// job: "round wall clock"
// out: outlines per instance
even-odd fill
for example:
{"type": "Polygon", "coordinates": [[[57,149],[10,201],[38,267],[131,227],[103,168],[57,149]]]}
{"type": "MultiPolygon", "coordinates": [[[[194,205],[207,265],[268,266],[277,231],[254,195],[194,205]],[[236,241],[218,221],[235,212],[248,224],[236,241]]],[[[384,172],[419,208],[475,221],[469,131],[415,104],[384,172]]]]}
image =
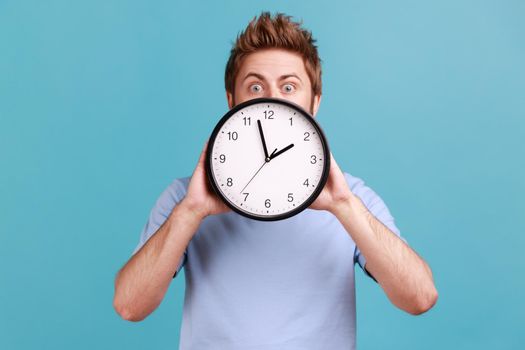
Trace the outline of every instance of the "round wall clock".
{"type": "Polygon", "coordinates": [[[327,141],[320,127],[313,117],[299,106],[286,100],[271,98],[259,98],[247,101],[236,106],[224,115],[214,129],[208,143],[206,158],[206,172],[212,187],[220,198],[234,211],[249,218],[268,221],[285,219],[297,214],[307,208],[317,197],[326,183],[330,167],[330,153],[327,141]]]}

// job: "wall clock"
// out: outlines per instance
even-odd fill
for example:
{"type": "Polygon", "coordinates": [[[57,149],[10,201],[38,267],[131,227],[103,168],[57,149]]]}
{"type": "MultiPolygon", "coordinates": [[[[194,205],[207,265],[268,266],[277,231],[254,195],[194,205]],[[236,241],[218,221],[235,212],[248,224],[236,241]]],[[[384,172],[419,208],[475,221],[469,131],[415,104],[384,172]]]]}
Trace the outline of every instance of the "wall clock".
{"type": "Polygon", "coordinates": [[[226,113],[214,129],[208,143],[206,158],[206,173],[211,186],[220,198],[234,211],[252,219],[268,221],[285,219],[297,214],[307,208],[317,197],[326,183],[330,167],[330,153],[327,141],[321,128],[312,116],[299,106],[289,101],[275,98],[257,98],[239,104],[226,113]]]}

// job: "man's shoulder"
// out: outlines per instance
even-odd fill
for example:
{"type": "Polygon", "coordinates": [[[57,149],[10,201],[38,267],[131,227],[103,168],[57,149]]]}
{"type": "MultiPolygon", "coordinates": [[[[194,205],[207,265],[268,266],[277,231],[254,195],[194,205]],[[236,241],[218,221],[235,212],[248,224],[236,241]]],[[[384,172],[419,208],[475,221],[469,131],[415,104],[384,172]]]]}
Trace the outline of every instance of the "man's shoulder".
{"type": "Polygon", "coordinates": [[[375,203],[380,199],[379,195],[369,186],[365,182],[362,178],[355,176],[346,172],[343,172],[348,185],[352,193],[361,199],[368,208],[375,203]]]}
{"type": "Polygon", "coordinates": [[[361,178],[353,175],[347,172],[343,172],[343,174],[350,189],[354,194],[358,195],[362,194],[364,189],[368,188],[365,184],[364,180],[361,178]]]}
{"type": "Polygon", "coordinates": [[[359,182],[363,182],[363,180],[345,171],[342,171],[349,186],[351,187],[355,187],[359,182]]]}
{"type": "Polygon", "coordinates": [[[164,206],[172,206],[182,200],[186,194],[191,177],[190,176],[186,177],[181,177],[173,179],[163,191],[159,197],[157,201],[157,205],[164,206]]]}
{"type": "Polygon", "coordinates": [[[168,187],[174,190],[186,192],[189,185],[190,179],[191,181],[191,176],[188,176],[184,177],[174,178],[168,187]]]}

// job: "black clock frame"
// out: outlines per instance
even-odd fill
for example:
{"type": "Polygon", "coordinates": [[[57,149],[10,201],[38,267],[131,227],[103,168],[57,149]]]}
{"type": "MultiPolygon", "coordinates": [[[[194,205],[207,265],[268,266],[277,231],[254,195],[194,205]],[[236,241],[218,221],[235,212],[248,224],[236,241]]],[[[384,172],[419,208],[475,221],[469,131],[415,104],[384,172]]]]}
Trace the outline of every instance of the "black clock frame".
{"type": "Polygon", "coordinates": [[[290,101],[278,98],[256,98],[244,102],[237,105],[228,111],[219,121],[215,127],[209,139],[206,154],[205,165],[205,169],[208,181],[216,194],[224,203],[234,211],[239,214],[249,218],[261,221],[276,221],[286,219],[296,215],[309,207],[317,198],[326,184],[329,175],[330,167],[330,152],[328,143],[324,133],[320,126],[314,118],[300,106],[290,101]],[[323,145],[325,154],[323,158],[324,162],[324,169],[319,183],[313,193],[304,203],[290,211],[285,213],[268,216],[258,215],[246,212],[237,207],[234,203],[230,202],[227,197],[222,194],[218,185],[215,181],[211,164],[212,162],[212,152],[216,137],[222,127],[230,117],[240,110],[248,106],[262,103],[272,103],[281,104],[291,108],[302,114],[305,118],[309,119],[311,123],[317,131],[323,145]]]}

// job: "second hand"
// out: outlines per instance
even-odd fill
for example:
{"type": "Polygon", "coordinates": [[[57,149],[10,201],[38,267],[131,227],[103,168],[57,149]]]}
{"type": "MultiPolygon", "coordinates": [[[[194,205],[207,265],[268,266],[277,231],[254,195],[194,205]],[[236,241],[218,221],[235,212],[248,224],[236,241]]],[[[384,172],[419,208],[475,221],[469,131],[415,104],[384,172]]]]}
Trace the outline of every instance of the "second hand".
{"type": "Polygon", "coordinates": [[[265,161],[262,165],[256,172],[248,182],[243,188],[240,192],[241,193],[243,192],[245,188],[249,185],[254,178],[260,171],[268,162],[265,159],[265,161]]]}

